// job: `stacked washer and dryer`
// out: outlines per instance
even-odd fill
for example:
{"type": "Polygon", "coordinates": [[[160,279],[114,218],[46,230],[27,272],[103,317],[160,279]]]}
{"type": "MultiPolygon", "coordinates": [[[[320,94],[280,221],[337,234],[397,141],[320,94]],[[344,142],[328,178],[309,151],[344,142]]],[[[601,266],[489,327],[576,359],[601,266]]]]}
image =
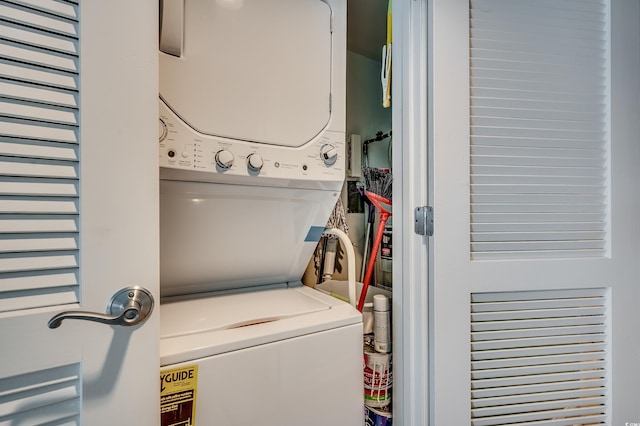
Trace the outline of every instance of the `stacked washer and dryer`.
{"type": "Polygon", "coordinates": [[[174,423],[223,426],[274,425],[280,426],[361,425],[363,421],[362,372],[362,316],[354,307],[301,284],[301,279],[341,190],[345,173],[345,110],[346,0],[162,0],[161,5],[160,56],[160,89],[161,357],[162,371],[175,371],[197,365],[197,382],[190,419],[174,423]]]}

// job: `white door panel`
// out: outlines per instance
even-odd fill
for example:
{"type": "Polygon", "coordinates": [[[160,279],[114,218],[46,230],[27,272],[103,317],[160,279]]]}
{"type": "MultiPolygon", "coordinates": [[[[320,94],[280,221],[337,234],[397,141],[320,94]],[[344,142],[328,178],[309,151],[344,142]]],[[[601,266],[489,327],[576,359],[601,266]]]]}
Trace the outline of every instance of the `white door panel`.
{"type": "MultiPolygon", "coordinates": [[[[414,400],[402,413],[410,424],[452,425],[534,424],[621,424],[639,422],[637,355],[640,351],[640,336],[636,326],[640,292],[638,267],[640,231],[633,216],[640,206],[636,182],[640,181],[639,123],[640,61],[639,5],[630,1],[550,2],[513,2],[494,0],[429,1],[428,14],[413,5],[405,23],[421,18],[428,37],[415,28],[407,30],[411,38],[407,45],[420,45],[428,51],[426,81],[409,72],[402,104],[417,112],[425,104],[429,106],[427,159],[430,171],[423,183],[404,184],[404,217],[411,218],[411,207],[429,203],[435,210],[435,234],[429,241],[429,269],[404,264],[411,272],[401,279],[405,283],[402,318],[424,318],[430,335],[420,334],[421,325],[403,323],[403,356],[400,360],[403,396],[414,400]],[[428,301],[421,307],[410,295],[420,296],[425,282],[429,281],[428,301]],[[429,391],[414,374],[429,367],[429,391]],[[428,82],[428,103],[419,104],[421,84],[428,82]],[[412,389],[421,394],[427,408],[417,409],[412,389]],[[428,352],[418,339],[429,340],[428,352]]],[[[411,146],[402,148],[411,168],[418,162],[406,153],[424,153],[424,121],[403,117],[403,135],[411,146]]],[[[414,247],[417,236],[402,245],[405,260],[424,248],[414,247]]],[[[418,73],[424,65],[414,59],[411,69],[418,73]]]]}
{"type": "Polygon", "coordinates": [[[157,126],[157,2],[41,2],[19,1],[0,6],[4,24],[0,53],[0,90],[2,94],[0,134],[0,293],[0,339],[5,342],[0,350],[0,392],[5,396],[0,404],[0,423],[109,425],[115,423],[149,425],[159,424],[157,384],[159,367],[158,352],[158,310],[142,325],[125,327],[68,319],[57,329],[48,329],[47,321],[59,312],[78,309],[104,314],[111,296],[123,287],[139,285],[158,295],[157,126]],[[126,420],[114,420],[114,413],[126,414],[126,420]]]}

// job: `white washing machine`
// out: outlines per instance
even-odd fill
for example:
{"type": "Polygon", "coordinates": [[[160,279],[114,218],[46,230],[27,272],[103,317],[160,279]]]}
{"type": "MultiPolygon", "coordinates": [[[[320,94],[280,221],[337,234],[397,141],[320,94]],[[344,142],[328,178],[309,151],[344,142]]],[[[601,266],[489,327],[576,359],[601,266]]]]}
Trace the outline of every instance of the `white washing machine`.
{"type": "Polygon", "coordinates": [[[346,1],[342,0],[165,0],[161,1],[160,62],[160,102],[161,342],[162,425],[281,426],[359,425],[363,424],[362,316],[354,307],[301,284],[301,279],[342,188],[345,171],[345,67],[346,1]]]}

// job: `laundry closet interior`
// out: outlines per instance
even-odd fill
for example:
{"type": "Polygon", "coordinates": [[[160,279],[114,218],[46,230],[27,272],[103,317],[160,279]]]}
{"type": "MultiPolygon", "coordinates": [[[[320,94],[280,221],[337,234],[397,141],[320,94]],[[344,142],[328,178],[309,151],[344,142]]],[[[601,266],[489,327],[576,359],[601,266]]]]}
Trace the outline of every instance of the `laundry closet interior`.
{"type": "Polygon", "coordinates": [[[163,1],[160,10],[159,158],[160,162],[160,302],[161,409],[162,425],[190,424],[194,417],[199,424],[251,424],[264,420],[275,425],[363,424],[366,420],[391,422],[391,377],[392,201],[390,75],[391,46],[390,7],[386,0],[163,1]]]}

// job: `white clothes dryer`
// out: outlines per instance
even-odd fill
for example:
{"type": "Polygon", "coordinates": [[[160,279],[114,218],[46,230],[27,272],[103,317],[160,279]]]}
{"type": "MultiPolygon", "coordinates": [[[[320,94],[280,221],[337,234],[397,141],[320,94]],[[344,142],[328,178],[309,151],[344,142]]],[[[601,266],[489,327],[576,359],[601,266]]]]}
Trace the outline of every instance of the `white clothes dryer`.
{"type": "Polygon", "coordinates": [[[159,133],[160,137],[161,381],[162,425],[194,425],[250,426],[254,424],[280,426],[361,425],[363,421],[362,316],[353,306],[302,285],[300,281],[340,193],[345,176],[345,98],[346,0],[161,0],[159,133]]]}

